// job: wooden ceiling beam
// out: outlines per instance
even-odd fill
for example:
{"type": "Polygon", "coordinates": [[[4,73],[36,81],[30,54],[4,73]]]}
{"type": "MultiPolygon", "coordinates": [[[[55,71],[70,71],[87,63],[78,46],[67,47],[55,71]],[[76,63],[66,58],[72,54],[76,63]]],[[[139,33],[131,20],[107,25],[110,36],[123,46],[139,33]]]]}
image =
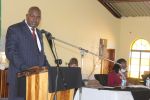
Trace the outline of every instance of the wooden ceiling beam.
{"type": "Polygon", "coordinates": [[[122,17],[121,14],[116,11],[110,4],[111,3],[106,2],[109,0],[98,0],[105,8],[109,10],[109,12],[113,14],[115,17],[120,18],[122,17]]]}
{"type": "MultiPolygon", "coordinates": [[[[98,0],[108,11],[112,13],[115,17],[120,18],[123,16],[127,16],[121,11],[123,10],[119,10],[123,8],[119,5],[123,4],[126,4],[126,6],[129,2],[131,4],[131,8],[130,8],[131,10],[133,5],[132,4],[138,3],[140,8],[140,3],[142,5],[143,4],[148,7],[150,6],[148,6],[150,2],[150,0],[98,0]],[[115,6],[118,5],[120,6],[115,6]],[[124,15],[121,15],[122,14],[124,15]]],[[[139,13],[140,14],[141,12],[140,11],[138,12],[138,10],[135,10],[136,8],[136,6],[134,10],[134,6],[133,9],[134,11],[139,13]]],[[[144,16],[142,14],[141,15],[144,16]]],[[[138,16],[140,16],[139,14],[138,16]]],[[[148,11],[148,8],[147,9],[148,11]]]]}
{"type": "Polygon", "coordinates": [[[150,0],[106,0],[106,2],[139,2],[150,1],[150,0]]]}

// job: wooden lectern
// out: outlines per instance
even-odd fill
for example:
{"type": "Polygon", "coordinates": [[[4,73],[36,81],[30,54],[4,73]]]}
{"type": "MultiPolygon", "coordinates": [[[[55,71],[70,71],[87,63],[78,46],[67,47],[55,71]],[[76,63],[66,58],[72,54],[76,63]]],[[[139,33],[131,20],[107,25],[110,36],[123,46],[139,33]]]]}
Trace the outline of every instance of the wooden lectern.
{"type": "Polygon", "coordinates": [[[25,99],[26,100],[53,100],[55,92],[57,91],[57,100],[73,100],[74,92],[74,88],[78,88],[82,86],[82,83],[81,72],[80,68],[73,68],[63,67],[59,67],[59,74],[57,86],[57,89],[55,89],[56,82],[57,68],[58,67],[48,67],[50,68],[44,67],[39,67],[31,69],[19,73],[17,74],[18,78],[18,97],[24,97],[25,99]],[[63,84],[66,84],[66,86],[61,85],[63,84]],[[68,77],[71,76],[73,77],[68,77]],[[76,75],[73,75],[74,74],[76,75]],[[73,82],[75,83],[72,83],[73,82]]]}
{"type": "Polygon", "coordinates": [[[8,90],[7,77],[8,69],[4,69],[6,70],[0,70],[0,98],[7,98],[8,96],[8,90]]]}

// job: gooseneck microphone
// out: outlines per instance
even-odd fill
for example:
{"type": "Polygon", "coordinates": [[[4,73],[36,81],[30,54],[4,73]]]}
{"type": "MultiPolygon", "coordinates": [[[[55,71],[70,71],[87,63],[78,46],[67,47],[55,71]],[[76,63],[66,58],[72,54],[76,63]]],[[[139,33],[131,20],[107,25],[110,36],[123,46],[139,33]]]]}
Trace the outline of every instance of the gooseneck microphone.
{"type": "Polygon", "coordinates": [[[41,33],[44,33],[50,45],[51,48],[52,46],[52,34],[50,32],[46,31],[43,29],[42,28],[41,33]]]}
{"type": "Polygon", "coordinates": [[[41,33],[45,33],[47,36],[48,34],[52,36],[52,34],[50,32],[46,31],[43,29],[42,28],[41,33]]]}

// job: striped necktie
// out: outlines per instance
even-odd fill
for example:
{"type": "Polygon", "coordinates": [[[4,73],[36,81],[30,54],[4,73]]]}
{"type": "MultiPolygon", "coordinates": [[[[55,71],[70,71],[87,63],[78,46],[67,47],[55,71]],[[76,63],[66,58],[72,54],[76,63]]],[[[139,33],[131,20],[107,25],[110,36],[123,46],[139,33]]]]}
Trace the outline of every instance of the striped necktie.
{"type": "Polygon", "coordinates": [[[32,28],[32,34],[33,40],[36,40],[35,28],[32,28]]]}
{"type": "Polygon", "coordinates": [[[32,37],[34,41],[36,47],[38,48],[37,40],[35,32],[35,28],[32,28],[32,37]]]}

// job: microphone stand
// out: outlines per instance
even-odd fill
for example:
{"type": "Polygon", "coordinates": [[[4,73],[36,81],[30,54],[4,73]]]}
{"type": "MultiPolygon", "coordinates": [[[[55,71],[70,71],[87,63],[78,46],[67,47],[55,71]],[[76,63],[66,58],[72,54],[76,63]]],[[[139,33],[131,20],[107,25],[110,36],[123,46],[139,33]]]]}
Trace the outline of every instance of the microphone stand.
{"type": "MultiPolygon", "coordinates": [[[[61,71],[60,72],[59,65],[63,64],[62,63],[62,61],[60,58],[59,60],[57,56],[56,58],[56,56],[53,49],[53,43],[54,43],[50,37],[52,37],[48,34],[45,34],[46,37],[49,44],[51,50],[54,58],[55,60],[55,64],[57,64],[57,71],[55,83],[55,91],[54,98],[52,99],[57,100],[57,92],[58,84],[59,72],[61,77],[61,78],[63,82],[64,87],[65,87],[66,89],[67,85],[61,71]]],[[[56,52],[56,51],[55,50],[55,52],[56,52]]]]}
{"type": "MultiPolygon", "coordinates": [[[[76,48],[80,50],[81,56],[81,69],[83,66],[83,61],[84,53],[88,53],[92,55],[96,56],[104,60],[106,60],[114,63],[116,62],[106,58],[102,58],[102,56],[96,54],[90,51],[83,48],[69,43],[64,41],[51,36],[50,38],[57,41],[70,46],[76,48]]],[[[79,88],[79,100],[81,100],[82,96],[82,88],[83,87],[79,88]]],[[[119,63],[119,65],[120,65],[120,64],[119,63]]]]}
{"type": "MultiPolygon", "coordinates": [[[[92,52],[81,47],[68,43],[62,40],[58,39],[54,37],[49,37],[52,39],[65,44],[78,49],[82,51],[83,52],[88,53],[95,56],[102,58],[101,59],[109,61],[114,63],[116,62],[109,59],[103,57],[92,52]]],[[[118,63],[117,63],[117,64],[121,65],[118,63]]],[[[82,58],[82,55],[81,56],[82,58]]]]}

